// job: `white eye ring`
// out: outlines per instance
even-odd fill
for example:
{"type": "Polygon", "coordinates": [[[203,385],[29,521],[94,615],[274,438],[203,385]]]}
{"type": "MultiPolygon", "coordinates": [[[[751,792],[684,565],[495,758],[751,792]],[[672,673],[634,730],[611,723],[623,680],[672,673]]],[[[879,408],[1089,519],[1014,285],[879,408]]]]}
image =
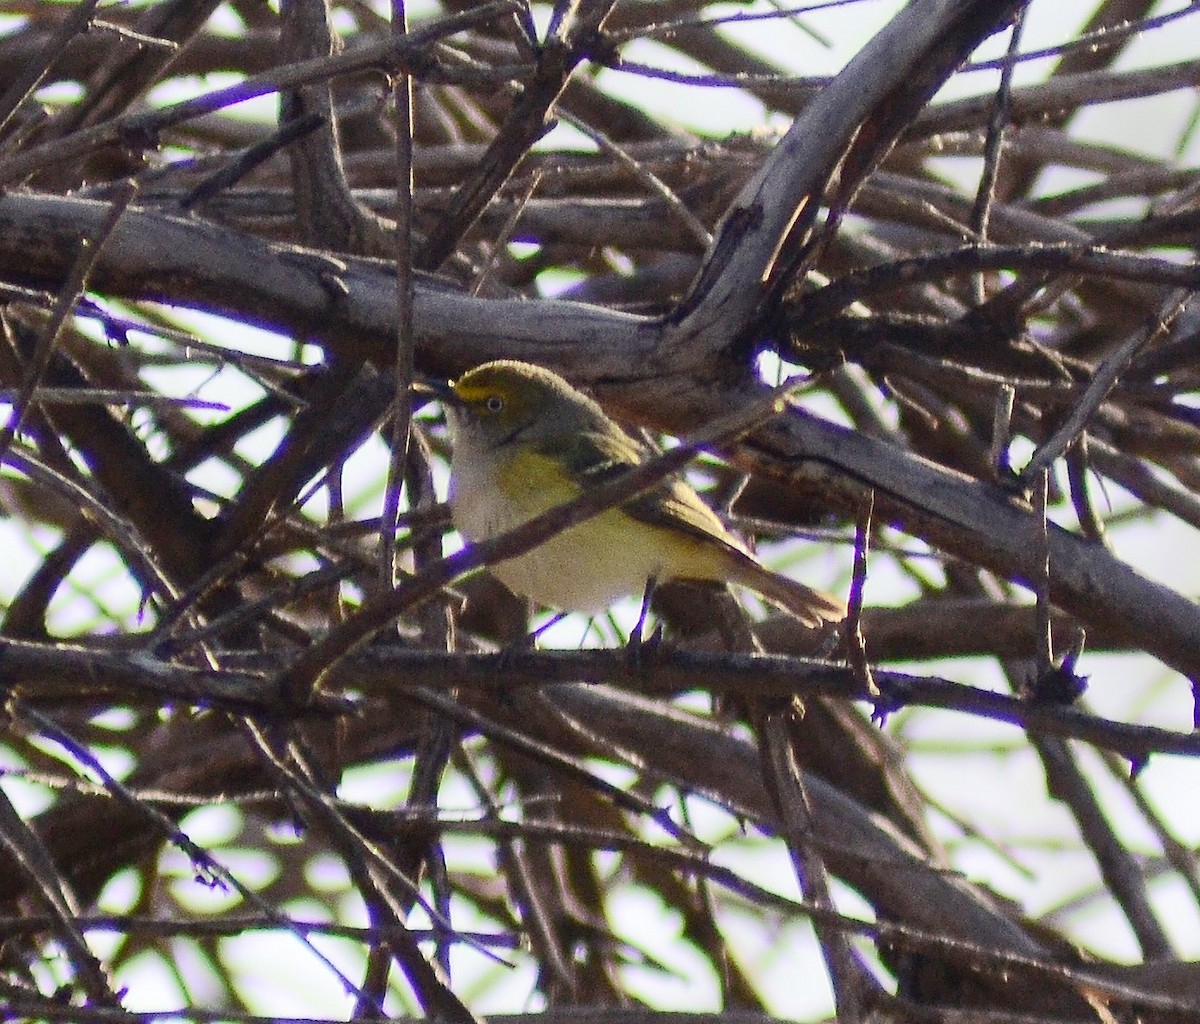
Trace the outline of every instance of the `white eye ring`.
{"type": "Polygon", "coordinates": [[[505,403],[503,397],[499,395],[490,395],[485,400],[484,405],[488,412],[497,413],[503,410],[505,403]]]}

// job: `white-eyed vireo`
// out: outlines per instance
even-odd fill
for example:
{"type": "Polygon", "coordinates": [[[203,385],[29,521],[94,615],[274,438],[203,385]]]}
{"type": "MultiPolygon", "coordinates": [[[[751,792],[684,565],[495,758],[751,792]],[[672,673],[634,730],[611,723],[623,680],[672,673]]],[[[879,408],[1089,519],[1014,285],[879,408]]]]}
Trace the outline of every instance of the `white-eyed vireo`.
{"type": "MultiPolygon", "coordinates": [[[[449,386],[431,389],[443,398],[453,436],[450,502],[455,527],[471,542],[492,538],[580,494],[586,486],[644,462],[649,452],[606,415],[598,404],[548,369],[517,361],[494,361],[474,368],[449,386]]],[[[811,627],[844,617],[844,603],[767,569],[742,545],[684,480],[670,477],[634,498],[569,528],[529,552],[491,566],[491,571],[514,592],[561,611],[598,612],[620,597],[641,593],[650,581],[677,579],[724,582],[743,586],[780,605],[811,627]]]]}

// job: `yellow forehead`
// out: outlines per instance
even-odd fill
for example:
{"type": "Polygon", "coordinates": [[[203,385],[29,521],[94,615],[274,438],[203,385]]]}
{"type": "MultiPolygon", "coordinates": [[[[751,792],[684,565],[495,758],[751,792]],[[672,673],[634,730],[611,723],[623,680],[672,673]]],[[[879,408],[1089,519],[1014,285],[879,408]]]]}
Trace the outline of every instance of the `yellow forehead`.
{"type": "Polygon", "coordinates": [[[460,400],[467,403],[478,402],[490,395],[501,393],[507,393],[509,386],[505,381],[496,379],[464,378],[453,384],[453,390],[460,400]]]}
{"type": "Polygon", "coordinates": [[[468,404],[477,403],[492,395],[498,394],[510,397],[515,393],[524,393],[553,389],[553,383],[562,379],[539,367],[514,361],[497,361],[474,368],[466,373],[452,386],[460,401],[468,404]]]}

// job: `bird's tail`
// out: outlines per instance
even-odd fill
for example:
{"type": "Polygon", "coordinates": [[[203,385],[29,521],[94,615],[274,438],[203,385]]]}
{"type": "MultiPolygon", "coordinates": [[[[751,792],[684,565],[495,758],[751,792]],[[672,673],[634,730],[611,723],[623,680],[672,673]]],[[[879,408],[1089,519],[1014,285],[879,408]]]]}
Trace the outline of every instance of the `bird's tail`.
{"type": "Polygon", "coordinates": [[[772,603],[779,605],[809,627],[819,627],[827,622],[838,622],[847,615],[847,606],[842,600],[814,589],[781,574],[775,573],[755,562],[742,566],[731,582],[747,587],[772,603]]]}

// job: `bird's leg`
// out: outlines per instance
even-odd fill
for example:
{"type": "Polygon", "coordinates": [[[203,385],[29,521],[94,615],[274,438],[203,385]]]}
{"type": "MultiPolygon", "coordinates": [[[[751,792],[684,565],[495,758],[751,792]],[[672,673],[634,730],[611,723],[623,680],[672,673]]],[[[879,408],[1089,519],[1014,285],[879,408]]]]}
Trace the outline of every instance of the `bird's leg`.
{"type": "Polygon", "coordinates": [[[538,638],[548,629],[563,619],[567,613],[557,612],[546,623],[531,631],[527,631],[500,647],[498,651],[498,665],[497,680],[491,684],[492,695],[505,707],[511,710],[515,705],[511,694],[504,690],[503,685],[499,682],[516,663],[520,655],[536,650],[538,638]]]}
{"type": "Polygon", "coordinates": [[[529,633],[523,640],[529,647],[536,647],[538,641],[541,636],[552,627],[566,618],[569,613],[560,611],[553,614],[551,618],[545,623],[529,633]]]}
{"type": "Polygon", "coordinates": [[[643,595],[639,616],[626,641],[626,654],[631,667],[636,670],[642,666],[644,655],[657,648],[662,638],[662,624],[658,623],[650,637],[645,637],[644,632],[657,582],[656,577],[649,577],[643,595]]]}
{"type": "Polygon", "coordinates": [[[500,650],[501,664],[503,668],[506,662],[511,662],[517,655],[536,649],[540,636],[567,616],[566,612],[557,612],[545,623],[533,630],[525,633],[508,643],[500,650]]]}

